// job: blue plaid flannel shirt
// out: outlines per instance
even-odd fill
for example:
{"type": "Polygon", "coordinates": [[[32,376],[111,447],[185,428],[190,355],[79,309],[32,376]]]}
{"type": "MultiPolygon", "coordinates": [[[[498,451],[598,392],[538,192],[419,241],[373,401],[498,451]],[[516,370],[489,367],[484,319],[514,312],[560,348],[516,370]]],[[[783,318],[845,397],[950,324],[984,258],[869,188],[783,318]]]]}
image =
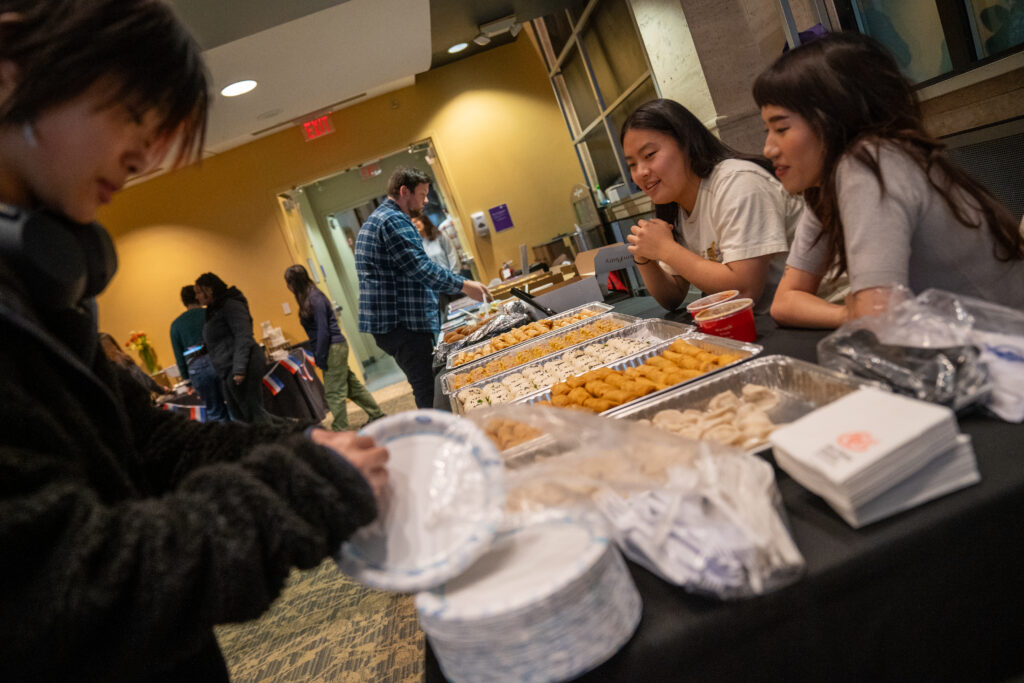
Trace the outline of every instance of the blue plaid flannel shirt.
{"type": "Polygon", "coordinates": [[[409,219],[390,197],[373,211],[360,230],[356,240],[355,258],[359,284],[359,331],[369,333],[385,333],[401,326],[413,331],[439,332],[437,291],[454,294],[462,290],[464,278],[432,262],[424,250],[421,237],[409,219]]]}

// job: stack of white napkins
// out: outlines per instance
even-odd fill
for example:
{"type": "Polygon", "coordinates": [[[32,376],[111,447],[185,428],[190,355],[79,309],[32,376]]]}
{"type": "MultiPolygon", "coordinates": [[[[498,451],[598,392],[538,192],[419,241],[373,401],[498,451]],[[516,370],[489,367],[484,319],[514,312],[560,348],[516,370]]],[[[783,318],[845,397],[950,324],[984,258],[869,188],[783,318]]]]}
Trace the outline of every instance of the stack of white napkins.
{"type": "Polygon", "coordinates": [[[949,408],[874,389],[862,389],[833,402],[774,432],[770,438],[777,464],[803,486],[824,498],[851,526],[858,528],[977,482],[980,478],[970,437],[960,434],[954,413],[949,408]]]}

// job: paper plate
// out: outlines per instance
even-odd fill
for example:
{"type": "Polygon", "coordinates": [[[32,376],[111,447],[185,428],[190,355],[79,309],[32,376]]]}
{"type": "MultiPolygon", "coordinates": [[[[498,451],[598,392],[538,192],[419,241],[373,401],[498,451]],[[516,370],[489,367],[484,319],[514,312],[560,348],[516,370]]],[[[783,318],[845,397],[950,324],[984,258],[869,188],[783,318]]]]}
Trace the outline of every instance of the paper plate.
{"type": "Polygon", "coordinates": [[[418,617],[446,678],[454,683],[547,683],[571,679],[607,660],[629,640],[639,624],[642,608],[640,596],[617,549],[605,536],[603,522],[588,515],[534,520],[523,527],[500,532],[491,550],[461,575],[439,587],[416,595],[418,617]]]}
{"type": "Polygon", "coordinates": [[[361,431],[389,450],[389,492],[379,520],[364,528],[343,545],[337,559],[340,569],[362,583],[381,589],[404,592],[425,590],[458,575],[490,547],[504,512],[503,466],[495,446],[474,423],[440,411],[421,410],[399,414],[374,422],[361,431]]]}
{"type": "Polygon", "coordinates": [[[502,532],[495,539],[493,550],[470,568],[437,591],[423,592],[417,596],[417,606],[421,614],[456,619],[478,619],[500,614],[507,614],[547,599],[562,590],[589,570],[600,555],[605,551],[609,541],[601,525],[587,518],[556,517],[550,520],[502,532]]]}

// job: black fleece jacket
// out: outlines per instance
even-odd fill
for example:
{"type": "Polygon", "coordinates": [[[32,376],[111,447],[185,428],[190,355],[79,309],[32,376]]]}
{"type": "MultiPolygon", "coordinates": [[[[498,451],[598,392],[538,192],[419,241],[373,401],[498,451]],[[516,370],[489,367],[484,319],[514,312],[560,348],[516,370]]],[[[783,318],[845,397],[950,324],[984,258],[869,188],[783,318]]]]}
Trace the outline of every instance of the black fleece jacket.
{"type": "Polygon", "coordinates": [[[211,362],[218,374],[224,379],[237,375],[246,375],[251,354],[258,345],[253,336],[253,322],[247,300],[240,290],[232,286],[206,308],[206,320],[203,330],[204,343],[211,357],[211,362]]]}
{"type": "Polygon", "coordinates": [[[96,351],[94,322],[84,309],[41,315],[0,265],[0,680],[200,681],[226,679],[226,670],[212,634],[212,624],[252,619],[261,614],[278,594],[291,567],[313,568],[377,513],[372,492],[360,473],[334,452],[313,444],[305,436],[275,427],[196,423],[151,407],[146,392],[96,351]]]}

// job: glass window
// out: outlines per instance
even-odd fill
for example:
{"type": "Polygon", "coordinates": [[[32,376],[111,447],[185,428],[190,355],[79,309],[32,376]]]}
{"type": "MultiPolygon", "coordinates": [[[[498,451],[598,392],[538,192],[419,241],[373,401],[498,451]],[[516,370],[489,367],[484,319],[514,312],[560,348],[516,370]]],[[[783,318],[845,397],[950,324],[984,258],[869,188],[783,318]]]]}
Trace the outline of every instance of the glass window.
{"type": "Polygon", "coordinates": [[[616,99],[648,70],[642,46],[633,25],[633,21],[625,0],[605,0],[593,11],[582,36],[582,41],[594,72],[599,90],[606,106],[616,99]]]}
{"type": "MultiPolygon", "coordinates": [[[[626,118],[641,105],[650,100],[656,99],[657,95],[652,80],[648,78],[610,113],[609,120],[615,140],[618,141],[622,126],[626,118]]],[[[627,173],[626,181],[629,186],[631,194],[639,190],[627,173]]]]}
{"type": "Polygon", "coordinates": [[[603,189],[623,181],[618,163],[616,152],[607,133],[604,125],[599,125],[587,135],[581,145],[590,155],[596,177],[589,179],[592,185],[600,185],[603,189]]]}
{"type": "Polygon", "coordinates": [[[600,111],[591,86],[588,71],[577,46],[573,46],[563,66],[562,73],[568,93],[579,123],[582,129],[586,129],[590,123],[596,119],[600,111]]]}
{"type": "Polygon", "coordinates": [[[870,35],[887,47],[907,77],[916,83],[931,79],[952,71],[952,66],[937,6],[934,0],[853,0],[852,5],[860,32],[870,35]]]}
{"type": "Polygon", "coordinates": [[[572,27],[564,11],[557,11],[552,14],[547,16],[542,19],[551,45],[553,50],[552,58],[557,59],[561,52],[564,48],[572,34],[572,27]]]}
{"type": "Polygon", "coordinates": [[[588,3],[587,0],[576,0],[570,3],[568,9],[569,13],[574,24],[578,22],[584,11],[588,3]]]}
{"type": "Polygon", "coordinates": [[[972,34],[977,52],[982,57],[997,55],[1024,44],[1024,0],[966,0],[967,10],[970,15],[972,34]]]}
{"type": "Polygon", "coordinates": [[[613,135],[618,139],[622,126],[628,116],[642,104],[658,97],[653,84],[649,77],[644,82],[616,107],[611,111],[609,117],[613,135]]]}

